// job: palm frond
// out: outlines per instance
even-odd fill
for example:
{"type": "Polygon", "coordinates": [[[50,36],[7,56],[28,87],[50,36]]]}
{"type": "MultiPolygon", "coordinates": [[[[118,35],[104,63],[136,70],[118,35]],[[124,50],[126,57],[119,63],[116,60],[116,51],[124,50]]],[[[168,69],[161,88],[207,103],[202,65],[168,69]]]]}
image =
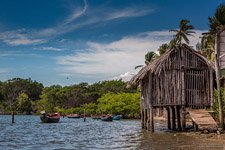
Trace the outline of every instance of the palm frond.
{"type": "Polygon", "coordinates": [[[135,70],[136,69],[143,67],[145,65],[139,65],[135,66],[135,70]]]}
{"type": "Polygon", "coordinates": [[[174,29],[170,29],[172,30],[169,30],[169,32],[179,32],[179,30],[174,29]]]}
{"type": "Polygon", "coordinates": [[[189,40],[186,35],[183,35],[182,37],[187,44],[189,44],[189,40]]]}

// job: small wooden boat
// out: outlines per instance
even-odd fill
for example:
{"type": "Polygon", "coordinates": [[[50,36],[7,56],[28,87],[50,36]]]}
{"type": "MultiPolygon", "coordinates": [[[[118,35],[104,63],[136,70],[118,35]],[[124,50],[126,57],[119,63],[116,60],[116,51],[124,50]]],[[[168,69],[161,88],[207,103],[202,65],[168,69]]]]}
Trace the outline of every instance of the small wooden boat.
{"type": "Polygon", "coordinates": [[[113,120],[121,120],[122,116],[123,115],[114,115],[113,118],[113,120]]]}
{"type": "Polygon", "coordinates": [[[92,119],[101,119],[101,116],[99,115],[92,115],[92,119]]]}
{"type": "Polygon", "coordinates": [[[47,112],[43,111],[42,110],[40,118],[43,123],[58,123],[60,119],[60,114],[58,113],[51,114],[47,114],[45,113],[47,112]]]}
{"type": "Polygon", "coordinates": [[[69,118],[78,118],[82,117],[78,114],[70,114],[66,116],[69,118]]]}
{"type": "Polygon", "coordinates": [[[101,117],[101,120],[104,121],[113,121],[113,117],[110,115],[105,115],[101,117]]]}

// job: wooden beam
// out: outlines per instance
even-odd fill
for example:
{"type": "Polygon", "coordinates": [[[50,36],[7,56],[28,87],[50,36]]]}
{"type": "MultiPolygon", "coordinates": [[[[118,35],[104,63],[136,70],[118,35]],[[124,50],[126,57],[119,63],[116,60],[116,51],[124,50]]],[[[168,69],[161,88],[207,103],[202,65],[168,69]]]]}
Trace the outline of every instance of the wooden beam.
{"type": "Polygon", "coordinates": [[[147,109],[145,109],[145,129],[147,129],[147,118],[148,120],[147,115],[147,109]]]}
{"type": "Polygon", "coordinates": [[[143,129],[147,128],[146,127],[146,112],[144,108],[143,111],[143,120],[144,124],[143,125],[143,129]]]}
{"type": "Polygon", "coordinates": [[[12,116],[12,124],[15,123],[14,115],[15,115],[14,111],[11,112],[12,116]]]}
{"type": "Polygon", "coordinates": [[[175,110],[174,106],[171,106],[172,118],[172,130],[175,130],[176,128],[176,121],[175,110]]]}
{"type": "Polygon", "coordinates": [[[182,115],[182,122],[181,120],[182,124],[182,130],[185,131],[186,127],[186,111],[184,106],[183,105],[181,109],[182,115]]]}
{"type": "Polygon", "coordinates": [[[148,107],[147,112],[147,130],[150,130],[150,109],[148,107]]]}
{"type": "Polygon", "coordinates": [[[176,106],[176,110],[177,118],[177,122],[178,130],[181,131],[182,130],[181,126],[180,117],[180,106],[176,106]]]}
{"type": "Polygon", "coordinates": [[[198,126],[194,121],[193,124],[194,131],[198,131],[198,126]]]}
{"type": "Polygon", "coordinates": [[[141,109],[141,124],[143,130],[144,128],[144,111],[145,110],[141,109]]]}
{"type": "Polygon", "coordinates": [[[166,108],[167,112],[167,125],[169,130],[171,130],[171,121],[170,112],[170,108],[168,107],[166,108]]]}
{"type": "Polygon", "coordinates": [[[212,112],[213,110],[214,112],[214,105],[213,92],[213,88],[214,90],[213,85],[213,71],[214,70],[210,69],[210,88],[209,86],[210,92],[210,98],[211,108],[210,106],[212,112]]]}
{"type": "Polygon", "coordinates": [[[186,106],[184,105],[186,105],[185,96],[185,90],[186,92],[185,87],[185,76],[184,78],[185,74],[183,69],[182,68],[181,77],[181,90],[182,88],[181,93],[182,91],[181,97],[181,101],[182,105],[186,106]]]}
{"type": "Polygon", "coordinates": [[[154,113],[153,115],[154,111],[154,109],[151,105],[150,110],[150,132],[153,133],[154,131],[154,113]]]}

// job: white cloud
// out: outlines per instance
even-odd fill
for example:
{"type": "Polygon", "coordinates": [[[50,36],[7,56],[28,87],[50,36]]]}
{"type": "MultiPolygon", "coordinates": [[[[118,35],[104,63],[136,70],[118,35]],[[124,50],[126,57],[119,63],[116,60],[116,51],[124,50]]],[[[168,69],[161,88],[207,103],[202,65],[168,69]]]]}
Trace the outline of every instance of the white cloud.
{"type": "MultiPolygon", "coordinates": [[[[106,77],[114,76],[133,69],[135,65],[143,64],[144,54],[149,50],[156,50],[157,46],[162,43],[158,41],[154,41],[154,39],[148,36],[143,38],[137,37],[124,37],[123,39],[106,44],[102,44],[93,42],[88,42],[87,44],[88,48],[88,52],[80,53],[73,55],[60,57],[57,59],[58,63],[65,66],[64,70],[66,73],[70,73],[75,74],[79,73],[88,75],[89,74],[100,74],[108,76],[106,77]]],[[[162,41],[165,42],[167,41],[162,41]]]]}
{"type": "Polygon", "coordinates": [[[86,0],[84,0],[84,5],[83,9],[79,9],[79,8],[76,9],[63,20],[58,24],[53,27],[46,28],[38,30],[34,30],[21,29],[10,31],[8,31],[0,33],[0,40],[9,45],[15,46],[20,45],[32,45],[41,44],[46,42],[50,39],[48,38],[52,38],[55,36],[63,34],[80,27],[80,24],[73,24],[71,25],[72,22],[83,15],[86,11],[88,6],[86,0]]]}
{"type": "Polygon", "coordinates": [[[123,74],[121,74],[118,76],[112,78],[112,79],[117,80],[121,80],[125,82],[129,81],[136,73],[127,72],[123,74]]]}
{"type": "Polygon", "coordinates": [[[47,42],[43,39],[36,38],[36,39],[31,38],[32,36],[31,34],[30,36],[30,31],[28,31],[24,29],[20,29],[20,30],[11,31],[7,31],[2,33],[0,33],[0,40],[1,40],[6,43],[10,45],[16,46],[17,45],[33,45],[42,43],[47,42]]]}
{"type": "Polygon", "coordinates": [[[150,8],[143,8],[141,9],[137,7],[136,8],[134,7],[132,8],[126,8],[122,10],[118,11],[114,11],[108,14],[108,16],[106,20],[110,20],[115,19],[129,17],[135,17],[144,16],[150,13],[154,12],[154,9],[150,8]]]}
{"type": "Polygon", "coordinates": [[[32,48],[36,50],[50,51],[59,51],[57,52],[61,51],[64,51],[64,49],[60,48],[53,47],[49,46],[51,47],[38,47],[32,48]]]}
{"type": "MultiPolygon", "coordinates": [[[[125,72],[130,72],[130,74],[135,73],[134,67],[137,65],[144,64],[144,55],[149,51],[156,51],[161,44],[167,43],[171,40],[172,36],[171,32],[165,31],[155,31],[149,32],[139,34],[135,36],[128,36],[123,38],[119,40],[104,44],[100,43],[92,42],[87,42],[87,49],[82,52],[72,55],[62,56],[57,58],[57,63],[61,65],[60,72],[61,73],[73,75],[79,74],[83,74],[84,76],[89,75],[93,75],[93,78],[98,76],[102,76],[102,78],[107,79],[114,78],[112,77],[117,77],[125,72]]],[[[196,30],[196,35],[190,38],[190,45],[194,46],[199,41],[198,37],[205,31],[196,30]]]]}
{"type": "Polygon", "coordinates": [[[0,40],[9,45],[15,46],[20,45],[30,45],[41,44],[46,42],[50,39],[63,34],[76,30],[80,28],[88,25],[92,25],[100,22],[104,22],[121,18],[126,18],[144,16],[150,13],[154,12],[154,9],[141,6],[131,7],[120,9],[112,9],[100,8],[100,7],[93,9],[90,11],[88,11],[88,5],[86,0],[84,0],[84,5],[81,7],[77,7],[66,17],[57,24],[51,27],[45,28],[39,30],[31,29],[32,30],[25,29],[21,29],[0,33],[0,40]]]}
{"type": "Polygon", "coordinates": [[[194,36],[190,36],[189,38],[190,42],[190,45],[193,46],[194,50],[196,45],[196,44],[201,41],[200,38],[202,37],[202,33],[206,33],[208,31],[206,30],[194,30],[195,32],[194,36]]]}
{"type": "Polygon", "coordinates": [[[64,24],[68,24],[72,22],[76,19],[80,17],[85,14],[86,11],[88,7],[87,2],[88,1],[84,0],[84,5],[83,9],[79,10],[81,9],[77,10],[76,9],[65,19],[64,24]]]}
{"type": "Polygon", "coordinates": [[[0,56],[1,57],[5,57],[12,56],[12,53],[10,52],[1,51],[0,56]]]}
{"type": "Polygon", "coordinates": [[[19,51],[17,50],[13,51],[9,50],[11,51],[6,51],[0,50],[1,51],[0,56],[1,57],[8,57],[12,58],[19,57],[31,57],[42,58],[46,57],[44,55],[40,55],[35,53],[24,53],[23,51],[19,51]]]}
{"type": "Polygon", "coordinates": [[[59,24],[54,27],[46,28],[41,30],[36,33],[38,36],[42,36],[46,37],[53,36],[61,35],[75,30],[85,26],[90,25],[97,23],[102,22],[113,20],[121,18],[126,18],[144,16],[148,14],[153,12],[154,10],[153,8],[141,7],[135,7],[125,8],[120,10],[116,9],[108,9],[102,8],[92,9],[91,12],[88,12],[88,5],[86,1],[87,0],[84,0],[84,5],[82,9],[79,8],[74,10],[71,14],[66,17],[66,19],[61,21],[62,23],[59,24]],[[78,23],[77,19],[80,19],[78,23]]]}
{"type": "Polygon", "coordinates": [[[31,40],[33,39],[22,38],[20,39],[5,39],[4,42],[8,44],[16,46],[17,45],[33,45],[37,44],[44,43],[44,40],[39,39],[35,39],[31,40]]]}
{"type": "Polygon", "coordinates": [[[10,69],[8,68],[0,68],[0,74],[5,74],[10,72],[10,69]]]}

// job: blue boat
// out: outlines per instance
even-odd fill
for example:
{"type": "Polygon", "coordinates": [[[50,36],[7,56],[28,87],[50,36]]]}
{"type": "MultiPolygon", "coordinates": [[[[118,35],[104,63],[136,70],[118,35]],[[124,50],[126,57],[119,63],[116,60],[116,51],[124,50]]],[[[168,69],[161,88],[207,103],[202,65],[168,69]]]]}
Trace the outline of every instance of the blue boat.
{"type": "Polygon", "coordinates": [[[113,120],[121,120],[122,119],[122,115],[114,115],[113,118],[113,120]]]}

